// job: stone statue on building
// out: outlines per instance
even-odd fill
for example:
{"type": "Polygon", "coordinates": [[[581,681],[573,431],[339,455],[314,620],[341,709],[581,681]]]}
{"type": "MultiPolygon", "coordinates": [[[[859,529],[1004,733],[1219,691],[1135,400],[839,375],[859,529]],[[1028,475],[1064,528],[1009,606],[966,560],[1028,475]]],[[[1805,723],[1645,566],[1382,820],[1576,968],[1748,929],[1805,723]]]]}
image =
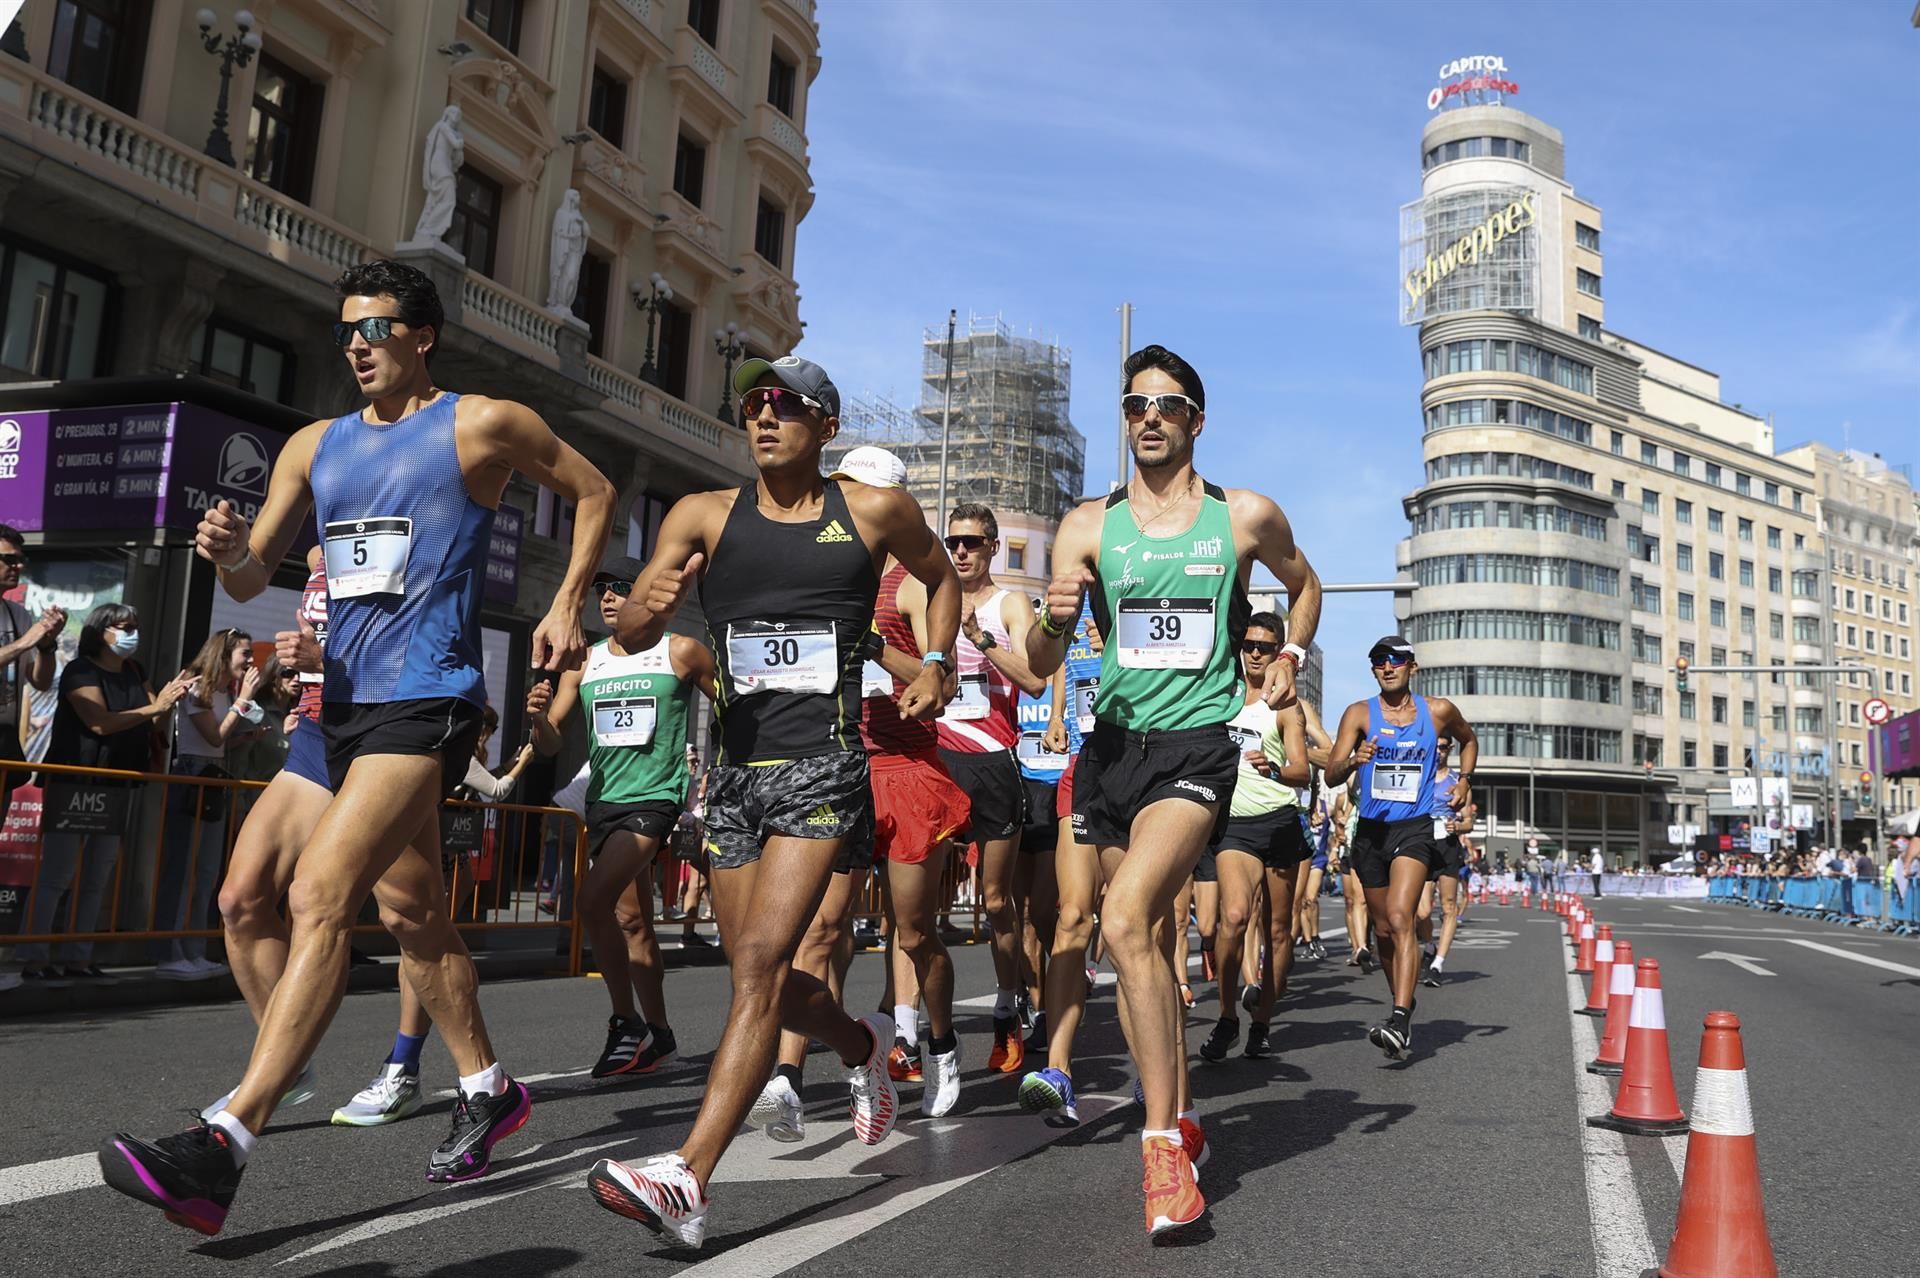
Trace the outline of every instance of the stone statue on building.
{"type": "Polygon", "coordinates": [[[461,128],[462,113],[458,106],[449,105],[427,136],[424,149],[422,175],[425,199],[412,239],[417,243],[430,243],[442,240],[451,225],[455,209],[458,172],[464,162],[464,138],[461,128]]]}
{"type": "Polygon", "coordinates": [[[569,189],[553,218],[550,251],[550,283],[547,305],[550,310],[570,314],[577,289],[588,240],[588,222],[581,211],[579,190],[569,189]]]}

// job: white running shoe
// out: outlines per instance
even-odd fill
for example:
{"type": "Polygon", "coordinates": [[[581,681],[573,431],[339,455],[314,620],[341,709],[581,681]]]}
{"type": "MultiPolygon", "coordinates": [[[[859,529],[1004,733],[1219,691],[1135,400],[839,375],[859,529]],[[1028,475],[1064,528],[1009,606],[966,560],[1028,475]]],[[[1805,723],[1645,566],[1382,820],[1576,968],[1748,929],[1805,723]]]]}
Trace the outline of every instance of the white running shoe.
{"type": "Polygon", "coordinates": [[[747,1120],[749,1126],[765,1130],[769,1137],[781,1143],[798,1143],[804,1139],[804,1116],[800,1098],[789,1081],[783,1076],[775,1075],[764,1087],[750,1110],[747,1120]]]}
{"type": "Polygon", "coordinates": [[[408,1071],[403,1063],[387,1062],[365,1089],[356,1094],[350,1101],[333,1112],[331,1119],[332,1125],[362,1127],[383,1125],[401,1120],[419,1108],[421,1103],[419,1074],[408,1071]]]}
{"type": "Polygon", "coordinates": [[[596,1163],[589,1173],[588,1187],[603,1208],[639,1222],[655,1232],[666,1234],[682,1246],[696,1249],[703,1244],[709,1200],[683,1159],[675,1153],[653,1157],[635,1167],[605,1158],[596,1163]]]}
{"type": "Polygon", "coordinates": [[[230,971],[229,966],[200,956],[200,958],[186,960],[199,969],[206,978],[211,978],[228,975],[230,971]]]}
{"type": "Polygon", "coordinates": [[[898,1093],[887,1067],[887,1055],[895,1035],[895,1024],[891,1016],[875,1012],[858,1018],[873,1040],[867,1059],[849,1070],[850,1098],[849,1111],[857,1138],[865,1145],[879,1144],[893,1129],[898,1113],[898,1093]]]}
{"type": "Polygon", "coordinates": [[[923,1112],[926,1116],[937,1118],[948,1114],[957,1103],[960,1086],[957,1042],[954,1050],[937,1054],[929,1048],[923,1055],[923,1112]]]}
{"type": "MultiPolygon", "coordinates": [[[[280,1102],[280,1106],[295,1106],[311,1100],[317,1093],[317,1083],[311,1062],[303,1069],[280,1102]]],[[[237,1088],[227,1093],[201,1111],[202,1120],[209,1120],[227,1108],[236,1093],[237,1088]]]]}

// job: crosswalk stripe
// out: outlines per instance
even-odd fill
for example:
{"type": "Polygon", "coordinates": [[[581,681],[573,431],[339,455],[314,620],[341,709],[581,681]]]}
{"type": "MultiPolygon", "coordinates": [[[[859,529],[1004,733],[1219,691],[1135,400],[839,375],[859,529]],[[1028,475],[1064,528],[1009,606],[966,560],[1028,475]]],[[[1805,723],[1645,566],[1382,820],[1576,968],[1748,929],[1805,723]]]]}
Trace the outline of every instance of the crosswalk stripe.
{"type": "Polygon", "coordinates": [[[0,1207],[103,1185],[96,1153],[86,1153],[0,1169],[0,1207]]]}

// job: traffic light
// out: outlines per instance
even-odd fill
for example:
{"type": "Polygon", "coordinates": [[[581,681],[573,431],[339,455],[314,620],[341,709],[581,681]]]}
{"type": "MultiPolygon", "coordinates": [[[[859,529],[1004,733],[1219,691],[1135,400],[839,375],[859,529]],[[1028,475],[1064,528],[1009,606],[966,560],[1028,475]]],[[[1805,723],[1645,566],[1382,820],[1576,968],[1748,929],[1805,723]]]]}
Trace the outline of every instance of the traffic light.
{"type": "Polygon", "coordinates": [[[1686,657],[1678,657],[1675,663],[1675,670],[1677,678],[1677,691],[1684,693],[1687,689],[1687,680],[1690,663],[1686,657]]]}

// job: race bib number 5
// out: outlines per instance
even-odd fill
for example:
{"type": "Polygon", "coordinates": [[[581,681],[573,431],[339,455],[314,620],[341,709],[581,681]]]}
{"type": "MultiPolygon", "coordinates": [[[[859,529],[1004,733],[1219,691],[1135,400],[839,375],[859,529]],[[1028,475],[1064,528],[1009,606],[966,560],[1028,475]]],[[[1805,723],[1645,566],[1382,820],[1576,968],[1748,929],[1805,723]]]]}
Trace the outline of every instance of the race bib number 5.
{"type": "Polygon", "coordinates": [[[406,517],[386,517],[328,522],[322,531],[330,597],[336,599],[379,594],[404,594],[406,570],[411,548],[412,520],[406,517]]]}
{"type": "Polygon", "coordinates": [[[1215,633],[1215,601],[1211,598],[1161,598],[1153,599],[1124,599],[1118,602],[1117,644],[1119,666],[1132,669],[1204,669],[1212,652],[1215,633]]]}
{"type": "Polygon", "coordinates": [[[835,623],[739,622],[729,625],[727,638],[729,676],[735,696],[769,692],[829,694],[838,686],[839,659],[835,623]]]}
{"type": "Polygon", "coordinates": [[[653,740],[657,717],[657,703],[653,696],[595,701],[593,712],[593,727],[596,744],[602,747],[628,747],[649,745],[653,740]]]}

